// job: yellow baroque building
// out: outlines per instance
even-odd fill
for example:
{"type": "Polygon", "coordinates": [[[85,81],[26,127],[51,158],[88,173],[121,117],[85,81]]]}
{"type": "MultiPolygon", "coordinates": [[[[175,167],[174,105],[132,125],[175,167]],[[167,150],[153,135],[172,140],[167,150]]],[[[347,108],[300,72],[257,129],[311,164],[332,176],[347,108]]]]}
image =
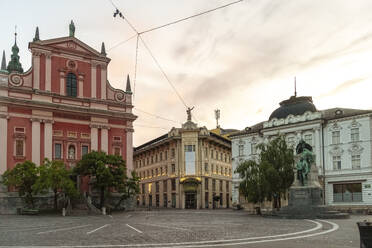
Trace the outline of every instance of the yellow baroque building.
{"type": "Polygon", "coordinates": [[[135,170],[140,178],[140,192],[137,199],[137,204],[143,207],[166,208],[196,209],[211,208],[231,208],[232,175],[231,154],[231,141],[219,131],[214,130],[210,131],[205,127],[198,127],[189,117],[187,122],[182,125],[182,128],[172,128],[169,133],[159,137],[139,146],[134,149],[134,162],[135,170]]]}

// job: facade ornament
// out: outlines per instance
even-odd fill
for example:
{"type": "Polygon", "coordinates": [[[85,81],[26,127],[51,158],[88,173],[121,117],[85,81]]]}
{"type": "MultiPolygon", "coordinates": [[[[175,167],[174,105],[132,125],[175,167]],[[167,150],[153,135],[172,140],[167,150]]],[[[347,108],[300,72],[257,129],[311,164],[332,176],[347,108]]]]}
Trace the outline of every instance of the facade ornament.
{"type": "Polygon", "coordinates": [[[351,123],[348,127],[349,129],[358,128],[362,126],[358,121],[354,118],[351,123]]]}
{"type": "Polygon", "coordinates": [[[348,152],[352,155],[359,155],[363,152],[364,148],[358,144],[353,144],[348,150],[348,152]]]}
{"type": "Polygon", "coordinates": [[[35,36],[33,39],[33,42],[40,41],[39,34],[39,29],[40,28],[36,27],[35,36]]]}
{"type": "Polygon", "coordinates": [[[130,78],[128,73],[127,77],[126,88],[126,93],[130,93],[131,94],[132,93],[131,89],[130,78]]]}
{"type": "Polygon", "coordinates": [[[336,156],[340,156],[342,155],[344,151],[341,147],[337,146],[334,146],[329,152],[331,155],[336,156]]]}
{"type": "Polygon", "coordinates": [[[105,49],[105,45],[103,41],[102,43],[101,48],[101,55],[106,56],[107,54],[105,49]]]}
{"type": "Polygon", "coordinates": [[[75,26],[73,20],[71,20],[71,22],[69,26],[69,36],[71,37],[75,37],[75,26]]]}
{"type": "Polygon", "coordinates": [[[0,70],[2,71],[6,71],[7,67],[6,69],[6,63],[5,50],[3,50],[2,59],[1,63],[1,67],[0,70]]]}
{"type": "Polygon", "coordinates": [[[329,129],[329,131],[332,131],[330,132],[335,131],[339,131],[343,128],[336,122],[334,122],[329,129]]]}
{"type": "Polygon", "coordinates": [[[69,146],[68,155],[68,159],[75,159],[75,147],[72,145],[69,146]]]}

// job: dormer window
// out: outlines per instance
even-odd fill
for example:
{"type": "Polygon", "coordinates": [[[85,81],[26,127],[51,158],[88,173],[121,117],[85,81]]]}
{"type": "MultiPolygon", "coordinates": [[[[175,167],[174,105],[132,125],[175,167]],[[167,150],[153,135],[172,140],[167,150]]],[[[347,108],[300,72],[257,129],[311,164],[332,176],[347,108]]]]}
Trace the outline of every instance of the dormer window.
{"type": "Polygon", "coordinates": [[[76,97],[77,95],[77,80],[76,75],[72,73],[68,73],[66,83],[66,94],[67,96],[76,97]]]}

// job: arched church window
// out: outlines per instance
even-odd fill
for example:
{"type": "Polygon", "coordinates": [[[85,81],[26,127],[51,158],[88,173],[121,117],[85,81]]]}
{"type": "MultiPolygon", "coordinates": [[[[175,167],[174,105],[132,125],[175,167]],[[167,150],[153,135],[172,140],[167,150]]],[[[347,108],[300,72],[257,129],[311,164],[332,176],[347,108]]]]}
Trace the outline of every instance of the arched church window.
{"type": "Polygon", "coordinates": [[[66,92],[67,96],[77,97],[77,80],[76,75],[72,73],[68,73],[66,83],[66,92]]]}

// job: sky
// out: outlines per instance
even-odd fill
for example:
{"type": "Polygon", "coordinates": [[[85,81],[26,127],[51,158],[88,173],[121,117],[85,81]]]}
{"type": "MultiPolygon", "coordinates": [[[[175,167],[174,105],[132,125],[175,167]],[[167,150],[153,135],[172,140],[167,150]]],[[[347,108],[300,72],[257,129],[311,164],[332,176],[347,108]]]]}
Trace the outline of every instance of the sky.
{"type": "MultiPolygon", "coordinates": [[[[193,121],[212,130],[216,125],[214,110],[220,108],[221,116],[219,122],[222,128],[241,129],[267,119],[282,101],[294,94],[294,76],[297,79],[297,96],[311,96],[318,110],[337,107],[365,109],[372,109],[371,93],[372,89],[372,0],[281,0],[263,0],[255,1],[245,0],[229,7],[142,35],[144,40],[188,107],[193,107],[193,121]]],[[[14,39],[14,30],[16,25],[22,66],[26,70],[30,67],[31,55],[27,46],[34,36],[36,25],[40,30],[40,39],[48,39],[67,36],[69,22],[73,19],[76,27],[75,37],[100,51],[100,44],[104,40],[108,55],[111,59],[108,69],[108,78],[113,87],[125,89],[126,74],[131,76],[134,95],[134,113],[139,117],[134,123],[134,145],[137,146],[166,133],[173,127],[180,127],[186,120],[186,108],[158,68],[142,43],[139,43],[136,82],[134,86],[136,38],[118,46],[116,45],[136,34],[121,18],[113,18],[114,9],[109,0],[66,0],[62,1],[34,0],[0,0],[1,19],[0,24],[1,35],[0,50],[5,50],[8,62],[14,39]]],[[[229,3],[235,0],[112,0],[137,30],[141,31],[229,3]]]]}

